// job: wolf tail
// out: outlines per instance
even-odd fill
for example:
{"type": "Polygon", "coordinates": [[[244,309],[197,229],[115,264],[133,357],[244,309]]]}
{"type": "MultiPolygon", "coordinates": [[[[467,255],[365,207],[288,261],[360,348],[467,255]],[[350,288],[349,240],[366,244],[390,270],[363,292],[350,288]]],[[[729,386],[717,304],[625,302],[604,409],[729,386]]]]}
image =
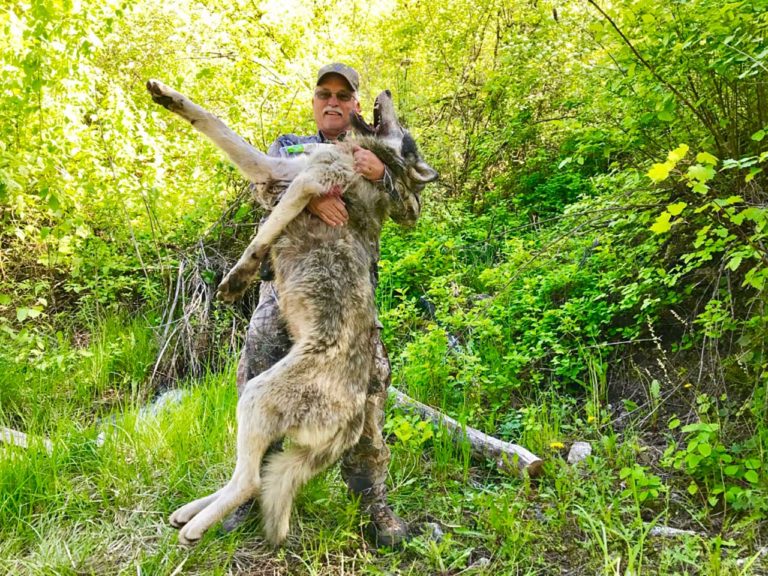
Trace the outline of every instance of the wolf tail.
{"type": "Polygon", "coordinates": [[[292,445],[282,452],[274,454],[265,465],[262,480],[261,507],[266,538],[274,546],[280,545],[287,535],[293,501],[297,491],[313,477],[337,461],[345,451],[357,441],[362,430],[362,421],[358,424],[341,431],[328,441],[318,445],[292,445]]]}

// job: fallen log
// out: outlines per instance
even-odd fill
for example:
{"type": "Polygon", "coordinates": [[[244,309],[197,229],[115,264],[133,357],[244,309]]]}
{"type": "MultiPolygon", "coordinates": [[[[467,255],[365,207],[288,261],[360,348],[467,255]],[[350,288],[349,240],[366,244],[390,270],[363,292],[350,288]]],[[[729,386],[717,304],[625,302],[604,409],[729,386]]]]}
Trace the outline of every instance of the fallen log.
{"type": "MultiPolygon", "coordinates": [[[[31,437],[22,432],[4,427],[0,427],[0,442],[5,442],[25,449],[29,447],[31,437]]],[[[44,438],[42,441],[43,445],[48,453],[52,453],[53,447],[52,442],[49,440],[44,438]]]]}
{"type": "Polygon", "coordinates": [[[415,413],[423,419],[445,428],[453,434],[457,441],[466,441],[470,446],[472,456],[478,458],[489,458],[495,461],[498,467],[505,470],[512,470],[516,467],[519,474],[527,473],[531,477],[535,476],[540,472],[543,461],[537,456],[521,446],[500,440],[468,426],[463,425],[454,419],[410,397],[393,387],[389,387],[389,395],[395,406],[415,413]]]}

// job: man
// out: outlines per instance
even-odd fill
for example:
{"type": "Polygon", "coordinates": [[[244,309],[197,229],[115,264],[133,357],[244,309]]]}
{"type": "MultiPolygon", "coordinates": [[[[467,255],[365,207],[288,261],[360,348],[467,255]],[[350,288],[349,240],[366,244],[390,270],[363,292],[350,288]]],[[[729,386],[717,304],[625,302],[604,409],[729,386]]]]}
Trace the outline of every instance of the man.
{"type": "MultiPolygon", "coordinates": [[[[384,411],[390,379],[390,364],[379,334],[379,321],[372,329],[375,353],[375,370],[371,377],[366,407],[366,420],[363,433],[357,445],[344,456],[341,467],[342,475],[352,493],[360,496],[362,509],[370,518],[370,528],[377,545],[395,546],[407,536],[407,525],[387,506],[385,481],[390,454],[382,435],[384,411]]],[[[318,130],[313,136],[300,137],[292,134],[280,136],[270,147],[268,154],[274,156],[286,156],[296,153],[296,144],[331,143],[343,140],[351,124],[351,113],[361,111],[358,99],[359,77],[356,71],[346,65],[335,63],[320,68],[312,101],[314,117],[318,130]]],[[[237,391],[241,392],[246,382],[278,362],[287,352],[291,344],[278,307],[278,296],[271,281],[263,280],[260,286],[259,303],[250,321],[237,374],[237,391]]],[[[394,192],[393,178],[381,160],[369,150],[356,148],[354,153],[355,169],[362,177],[380,184],[385,190],[394,192]]],[[[332,227],[346,224],[348,216],[340,190],[330,190],[326,195],[311,201],[307,209],[332,227]]],[[[417,219],[420,209],[418,200],[408,205],[395,206],[392,218],[403,224],[411,224],[417,219]]],[[[224,523],[225,530],[231,530],[245,520],[251,504],[246,504],[230,516],[224,523]]],[[[257,190],[263,203],[274,205],[279,197],[277,190],[257,190]]],[[[377,280],[376,267],[379,257],[379,248],[377,244],[370,247],[374,268],[371,272],[374,288],[377,280]]]]}

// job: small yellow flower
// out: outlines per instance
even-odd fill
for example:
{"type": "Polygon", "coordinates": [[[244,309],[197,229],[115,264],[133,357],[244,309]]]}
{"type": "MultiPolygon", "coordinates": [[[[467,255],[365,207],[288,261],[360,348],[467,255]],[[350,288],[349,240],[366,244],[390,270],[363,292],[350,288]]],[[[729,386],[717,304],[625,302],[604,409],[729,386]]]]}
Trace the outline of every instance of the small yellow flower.
{"type": "Polygon", "coordinates": [[[595,422],[596,419],[595,416],[591,415],[587,417],[587,423],[591,423],[595,422]]]}
{"type": "Polygon", "coordinates": [[[685,384],[684,385],[683,387],[687,389],[689,389],[693,386],[690,382],[685,384]]]}
{"type": "Polygon", "coordinates": [[[563,449],[565,447],[563,443],[555,441],[556,442],[551,442],[549,445],[550,449],[557,450],[563,449]]]}

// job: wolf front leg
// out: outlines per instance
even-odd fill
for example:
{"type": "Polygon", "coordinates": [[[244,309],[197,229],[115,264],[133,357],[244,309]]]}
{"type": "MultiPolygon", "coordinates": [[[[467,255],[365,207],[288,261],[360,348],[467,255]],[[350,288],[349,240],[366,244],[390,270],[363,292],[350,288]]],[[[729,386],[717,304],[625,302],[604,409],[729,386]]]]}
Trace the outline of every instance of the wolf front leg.
{"type": "Polygon", "coordinates": [[[193,127],[213,141],[232,161],[249,181],[263,185],[275,180],[292,180],[303,168],[306,162],[304,158],[288,159],[270,157],[258,150],[233,131],[221,120],[182,94],[156,80],[149,80],[146,86],[154,102],[159,104],[190,122],[193,127]]]}
{"type": "Polygon", "coordinates": [[[217,298],[225,302],[233,302],[240,298],[257,274],[261,263],[271,245],[283,231],[287,225],[301,213],[307,205],[312,197],[320,195],[325,192],[325,187],[312,174],[310,170],[299,175],[290,185],[279,202],[265,222],[261,225],[257,234],[238,261],[226,276],[218,288],[217,298]]]}

